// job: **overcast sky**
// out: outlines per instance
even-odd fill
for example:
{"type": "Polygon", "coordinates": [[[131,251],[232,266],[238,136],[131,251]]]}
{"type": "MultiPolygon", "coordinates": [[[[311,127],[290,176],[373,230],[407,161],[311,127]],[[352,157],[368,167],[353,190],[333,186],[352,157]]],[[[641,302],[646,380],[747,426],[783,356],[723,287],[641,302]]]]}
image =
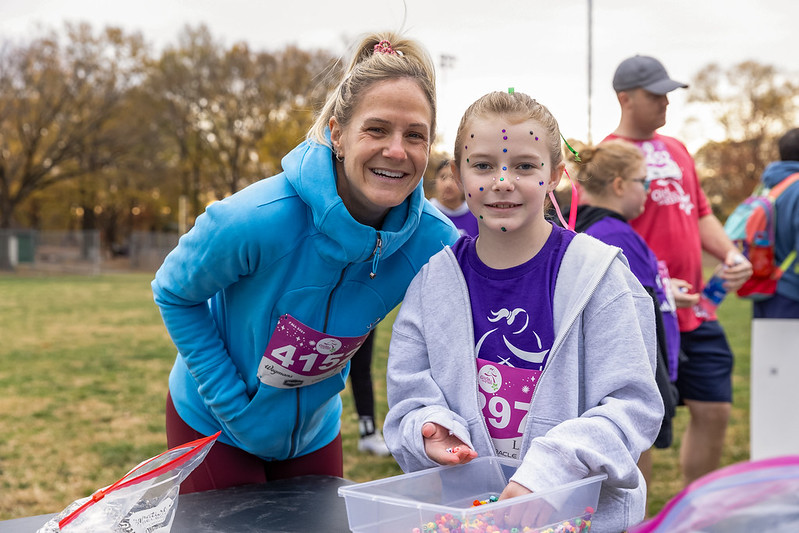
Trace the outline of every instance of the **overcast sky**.
{"type": "MultiPolygon", "coordinates": [[[[108,24],[142,32],[155,48],[174,43],[183,25],[207,24],[215,37],[226,45],[245,40],[254,49],[276,50],[290,43],[305,48],[325,48],[336,54],[345,54],[347,45],[364,32],[386,29],[401,29],[424,44],[438,64],[442,55],[455,57],[452,67],[439,70],[439,125],[444,148],[450,149],[461,114],[470,103],[486,92],[510,88],[530,94],[549,107],[559,121],[564,136],[588,140],[588,24],[589,0],[339,0],[272,1],[218,0],[0,0],[0,37],[17,39],[36,34],[36,23],[59,30],[64,21],[88,21],[98,29],[108,24]]],[[[799,0],[668,0],[659,2],[622,0],[593,0],[591,137],[596,142],[616,127],[620,113],[610,82],[618,62],[637,53],[660,58],[672,78],[688,83],[701,68],[713,61],[726,68],[748,59],[775,66],[783,72],[799,76],[799,0]]],[[[690,89],[671,92],[668,124],[660,131],[680,137],[694,150],[720,132],[706,116],[697,126],[687,119],[703,112],[684,103],[690,89]]]]}

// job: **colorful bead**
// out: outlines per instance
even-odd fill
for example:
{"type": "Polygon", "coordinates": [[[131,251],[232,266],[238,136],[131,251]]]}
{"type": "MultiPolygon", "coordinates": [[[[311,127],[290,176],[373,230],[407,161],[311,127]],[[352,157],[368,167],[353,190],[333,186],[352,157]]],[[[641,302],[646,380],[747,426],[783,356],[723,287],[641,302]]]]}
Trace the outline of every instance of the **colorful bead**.
{"type": "MultiPolygon", "coordinates": [[[[462,521],[449,513],[435,515],[435,520],[421,525],[421,530],[419,527],[413,528],[411,533],[428,533],[432,532],[439,533],[589,533],[591,525],[591,520],[594,509],[588,506],[584,515],[569,520],[565,520],[553,527],[536,528],[528,526],[508,528],[503,529],[494,523],[493,512],[480,513],[462,521]]],[[[498,501],[498,496],[492,496],[484,500],[474,500],[474,505],[483,505],[498,501]]]]}

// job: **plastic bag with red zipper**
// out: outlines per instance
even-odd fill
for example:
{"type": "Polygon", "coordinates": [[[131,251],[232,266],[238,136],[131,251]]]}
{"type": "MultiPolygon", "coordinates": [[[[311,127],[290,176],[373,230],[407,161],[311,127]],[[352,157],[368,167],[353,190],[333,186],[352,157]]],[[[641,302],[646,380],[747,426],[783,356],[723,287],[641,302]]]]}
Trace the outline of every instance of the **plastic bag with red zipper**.
{"type": "Polygon", "coordinates": [[[166,533],[170,531],[177,508],[180,483],[201,463],[220,434],[211,435],[170,449],[137,465],[122,478],[108,487],[98,490],[90,496],[75,501],[41,527],[36,533],[166,533]]]}

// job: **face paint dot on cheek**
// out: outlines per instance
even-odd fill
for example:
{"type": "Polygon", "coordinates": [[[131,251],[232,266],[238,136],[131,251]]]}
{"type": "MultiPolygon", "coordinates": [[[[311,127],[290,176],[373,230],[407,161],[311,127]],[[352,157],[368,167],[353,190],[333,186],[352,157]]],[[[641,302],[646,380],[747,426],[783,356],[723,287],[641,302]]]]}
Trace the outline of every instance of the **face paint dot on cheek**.
{"type": "Polygon", "coordinates": [[[503,153],[506,153],[507,151],[506,147],[504,150],[503,148],[503,153]]]}
{"type": "Polygon", "coordinates": [[[482,220],[483,218],[483,216],[481,215],[479,215],[479,219],[482,220]]]}
{"type": "Polygon", "coordinates": [[[508,168],[504,166],[502,167],[503,171],[506,171],[507,169],[508,168]]]}
{"type": "Polygon", "coordinates": [[[502,133],[506,133],[506,130],[504,129],[502,129],[502,133]]]}
{"type": "Polygon", "coordinates": [[[539,139],[539,137],[536,136],[535,139],[537,142],[539,139]]]}
{"type": "Polygon", "coordinates": [[[503,136],[503,140],[507,140],[507,136],[503,136]]]}
{"type": "Polygon", "coordinates": [[[544,184],[543,180],[542,182],[541,180],[539,183],[540,186],[543,186],[544,184]]]}
{"type": "Polygon", "coordinates": [[[505,227],[501,227],[501,231],[504,232],[506,232],[507,231],[505,227]]]}
{"type": "Polygon", "coordinates": [[[472,138],[474,138],[474,134],[473,133],[469,136],[472,138]]]}

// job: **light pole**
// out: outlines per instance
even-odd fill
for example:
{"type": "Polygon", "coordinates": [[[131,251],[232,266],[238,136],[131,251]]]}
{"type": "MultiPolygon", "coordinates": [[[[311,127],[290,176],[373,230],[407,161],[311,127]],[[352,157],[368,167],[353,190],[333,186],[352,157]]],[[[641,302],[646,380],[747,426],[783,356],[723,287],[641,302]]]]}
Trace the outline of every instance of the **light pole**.
{"type": "Polygon", "coordinates": [[[588,46],[587,69],[587,112],[588,116],[587,125],[588,126],[587,139],[588,145],[592,144],[592,136],[591,132],[592,128],[592,0],[587,0],[588,4],[588,46]]]}

